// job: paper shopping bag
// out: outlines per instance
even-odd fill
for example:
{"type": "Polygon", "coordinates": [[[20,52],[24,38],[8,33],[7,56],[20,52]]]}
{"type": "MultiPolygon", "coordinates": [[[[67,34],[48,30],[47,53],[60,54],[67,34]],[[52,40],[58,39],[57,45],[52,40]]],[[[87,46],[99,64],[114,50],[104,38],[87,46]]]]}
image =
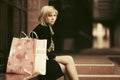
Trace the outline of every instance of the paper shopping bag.
{"type": "Polygon", "coordinates": [[[6,72],[9,73],[24,74],[33,75],[35,73],[42,74],[40,75],[45,75],[46,71],[46,52],[47,40],[41,40],[30,38],[17,38],[13,37],[13,38],[10,51],[8,59],[6,72]]]}
{"type": "Polygon", "coordinates": [[[7,79],[0,79],[1,80],[39,80],[39,77],[36,75],[30,76],[26,75],[14,74],[4,74],[4,77],[7,79]]]}

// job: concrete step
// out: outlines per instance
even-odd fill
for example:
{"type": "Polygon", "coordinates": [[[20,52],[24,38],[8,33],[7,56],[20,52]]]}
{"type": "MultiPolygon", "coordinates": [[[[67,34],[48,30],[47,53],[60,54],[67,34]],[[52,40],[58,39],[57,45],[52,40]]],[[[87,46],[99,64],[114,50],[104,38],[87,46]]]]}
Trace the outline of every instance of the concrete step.
{"type": "MultiPolygon", "coordinates": [[[[87,75],[78,75],[79,80],[120,80],[120,75],[91,75],[87,74],[89,75],[85,74],[87,75]]],[[[64,80],[64,77],[62,77],[57,80],[64,80]]]]}
{"type": "Polygon", "coordinates": [[[120,80],[120,75],[78,75],[79,79],[80,80],[120,80]]]}
{"type": "MultiPolygon", "coordinates": [[[[109,59],[107,58],[109,57],[103,56],[95,56],[91,55],[93,56],[87,55],[73,55],[73,56],[75,63],[76,68],[78,73],[79,80],[120,80],[120,75],[119,75],[115,73],[116,69],[116,65],[109,59]]],[[[62,77],[59,79],[57,80],[64,80],[64,78],[62,77]]]]}
{"type": "Polygon", "coordinates": [[[115,74],[115,64],[111,61],[107,58],[109,57],[103,56],[95,56],[85,55],[81,55],[79,56],[73,56],[76,64],[76,67],[78,74],[115,74]]]}
{"type": "Polygon", "coordinates": [[[113,69],[115,69],[115,65],[113,63],[110,63],[106,64],[76,64],[76,67],[78,74],[115,74],[115,70],[113,69]]]}
{"type": "MultiPolygon", "coordinates": [[[[90,64],[86,63],[88,64],[76,64],[75,63],[78,74],[79,80],[120,80],[120,75],[113,75],[115,74],[114,71],[115,68],[114,67],[115,65],[111,63],[112,64],[90,64]]],[[[62,77],[59,79],[57,80],[64,80],[64,78],[62,77]]]]}

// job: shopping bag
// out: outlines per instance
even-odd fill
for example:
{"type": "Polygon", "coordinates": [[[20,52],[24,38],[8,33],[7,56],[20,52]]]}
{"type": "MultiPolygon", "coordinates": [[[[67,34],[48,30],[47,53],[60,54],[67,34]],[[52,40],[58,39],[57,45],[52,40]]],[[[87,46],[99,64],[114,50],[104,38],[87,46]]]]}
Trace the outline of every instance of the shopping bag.
{"type": "MultiPolygon", "coordinates": [[[[39,77],[36,75],[30,76],[26,75],[14,74],[4,74],[5,79],[0,79],[1,80],[39,80],[39,77]]],[[[3,77],[2,75],[1,77],[3,77]]]]}
{"type": "Polygon", "coordinates": [[[20,38],[13,37],[13,38],[11,46],[9,55],[8,59],[6,72],[9,73],[23,74],[32,75],[38,73],[36,74],[45,75],[46,73],[46,53],[47,41],[46,39],[42,39],[42,40],[28,37],[24,37],[20,38]]]}

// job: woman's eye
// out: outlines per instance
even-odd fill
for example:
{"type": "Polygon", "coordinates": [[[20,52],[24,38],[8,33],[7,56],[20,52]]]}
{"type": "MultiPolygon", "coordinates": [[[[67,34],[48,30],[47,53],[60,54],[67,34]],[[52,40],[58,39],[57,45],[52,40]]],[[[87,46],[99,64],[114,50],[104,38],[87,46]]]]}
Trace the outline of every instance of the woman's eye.
{"type": "Polygon", "coordinates": [[[49,15],[50,18],[52,15],[49,15]]]}
{"type": "Polygon", "coordinates": [[[56,17],[58,15],[52,15],[56,17]]]}
{"type": "Polygon", "coordinates": [[[47,15],[50,17],[54,17],[52,16],[56,17],[58,15],[55,14],[53,15],[47,15]]]}
{"type": "Polygon", "coordinates": [[[48,16],[50,17],[54,15],[49,14],[48,16]]]}

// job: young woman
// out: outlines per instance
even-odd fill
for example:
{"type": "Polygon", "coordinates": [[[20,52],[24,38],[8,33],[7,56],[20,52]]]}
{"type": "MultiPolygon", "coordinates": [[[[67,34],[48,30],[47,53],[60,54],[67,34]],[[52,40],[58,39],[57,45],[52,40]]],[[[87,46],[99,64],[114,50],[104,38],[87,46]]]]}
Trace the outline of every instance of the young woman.
{"type": "MultiPolygon", "coordinates": [[[[44,6],[41,10],[39,17],[39,23],[41,23],[32,30],[35,31],[37,34],[39,39],[47,39],[47,64],[46,69],[47,71],[45,76],[43,76],[47,79],[45,80],[55,80],[64,75],[64,79],[67,80],[78,80],[77,72],[75,66],[74,61],[72,57],[67,55],[60,56],[56,56],[54,53],[55,46],[54,43],[54,36],[55,34],[52,28],[57,18],[58,12],[53,6],[44,6]]],[[[41,77],[43,77],[42,75],[41,77]]]]}

